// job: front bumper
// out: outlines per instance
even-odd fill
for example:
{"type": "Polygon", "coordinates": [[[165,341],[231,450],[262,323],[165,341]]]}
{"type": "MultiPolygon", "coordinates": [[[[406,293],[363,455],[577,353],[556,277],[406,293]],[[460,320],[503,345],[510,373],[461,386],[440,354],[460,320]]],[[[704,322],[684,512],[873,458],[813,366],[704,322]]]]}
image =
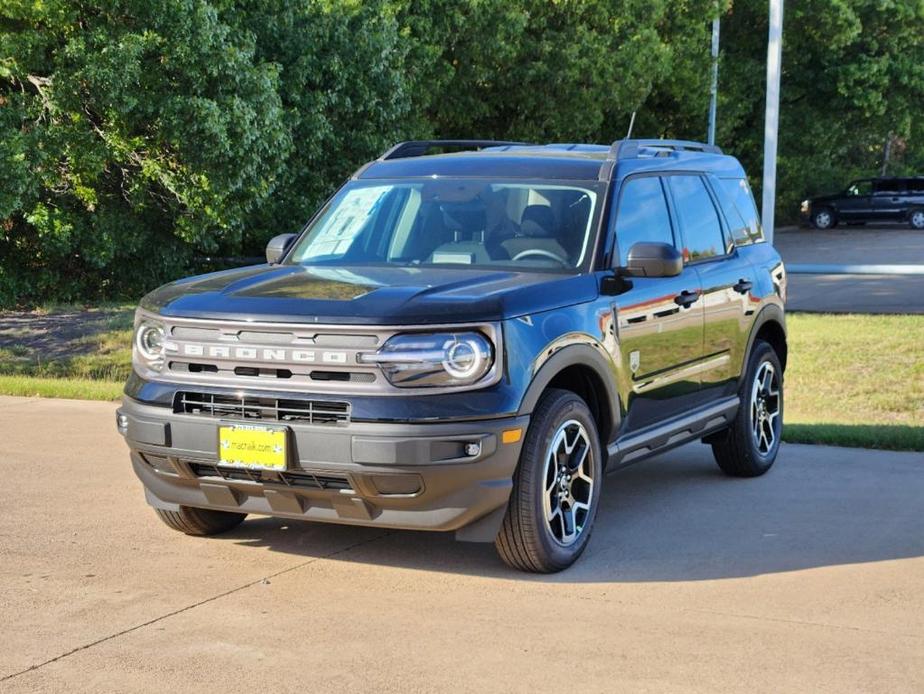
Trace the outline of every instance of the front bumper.
{"type": "Polygon", "coordinates": [[[161,509],[176,510],[180,505],[226,511],[349,524],[424,530],[457,531],[461,540],[493,541],[508,500],[522,442],[502,443],[504,431],[520,428],[525,436],[528,416],[473,421],[418,424],[353,422],[341,425],[290,423],[292,454],[286,472],[218,468],[218,427],[222,419],[200,415],[175,413],[172,408],[146,405],[126,396],[116,419],[130,449],[133,468],[144,486],[148,503],[161,509]],[[478,443],[478,455],[466,455],[466,444],[478,443]]]}

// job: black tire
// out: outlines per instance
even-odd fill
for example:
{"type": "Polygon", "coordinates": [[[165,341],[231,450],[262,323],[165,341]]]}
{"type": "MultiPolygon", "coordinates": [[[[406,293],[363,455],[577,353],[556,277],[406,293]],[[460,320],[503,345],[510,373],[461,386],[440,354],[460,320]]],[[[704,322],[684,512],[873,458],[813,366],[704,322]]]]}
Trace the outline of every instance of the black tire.
{"type": "Polygon", "coordinates": [[[915,208],[909,212],[908,221],[911,228],[915,230],[924,230],[924,208],[915,208]]]}
{"type": "Polygon", "coordinates": [[[573,564],[585,549],[590,537],[598,507],[602,480],[602,448],[594,419],[585,402],[573,392],[551,388],[542,397],[533,413],[513,482],[513,487],[506,514],[495,543],[499,555],[510,567],[527,572],[548,573],[562,570],[573,564]],[[563,454],[554,458],[556,462],[547,469],[546,462],[551,460],[551,445],[561,435],[559,449],[563,454]],[[546,503],[551,499],[553,504],[558,504],[558,515],[547,521],[546,503]],[[576,462],[578,467],[573,470],[570,483],[563,471],[576,462]],[[564,450],[570,444],[572,449],[569,453],[564,450]]]}
{"type": "Polygon", "coordinates": [[[246,514],[219,511],[180,506],[178,511],[172,511],[155,508],[155,512],[162,521],[172,529],[193,536],[205,536],[219,534],[237,527],[245,518],[246,514]]]}
{"type": "Polygon", "coordinates": [[[837,225],[837,218],[833,210],[827,207],[823,207],[812,212],[812,223],[815,228],[821,230],[825,230],[833,228],[837,225]]]}
{"type": "Polygon", "coordinates": [[[740,477],[755,477],[765,474],[772,466],[778,453],[782,431],[784,395],[783,380],[783,370],[777,354],[770,344],[761,340],[756,340],[752,348],[745,375],[739,390],[741,402],[736,417],[724,436],[714,437],[710,439],[715,460],[722,471],[731,476],[740,477]],[[756,377],[767,363],[776,375],[777,381],[776,417],[770,425],[774,435],[773,444],[764,450],[764,439],[759,440],[754,431],[752,407],[760,411],[754,397],[756,377]]]}

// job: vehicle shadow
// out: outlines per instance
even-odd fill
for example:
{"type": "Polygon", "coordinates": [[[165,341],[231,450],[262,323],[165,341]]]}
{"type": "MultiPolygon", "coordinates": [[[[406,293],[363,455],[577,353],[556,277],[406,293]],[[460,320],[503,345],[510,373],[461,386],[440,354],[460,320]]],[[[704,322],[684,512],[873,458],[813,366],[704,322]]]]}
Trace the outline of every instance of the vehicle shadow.
{"type": "Polygon", "coordinates": [[[398,531],[385,531],[255,518],[223,537],[235,542],[303,556],[317,556],[312,539],[319,533],[333,534],[345,549],[326,557],[332,560],[441,572],[545,582],[614,582],[685,581],[742,577],[819,567],[924,556],[924,460],[920,455],[796,445],[785,446],[774,469],[764,477],[746,480],[726,478],[715,466],[708,448],[696,443],[608,476],[593,538],[580,561],[564,573],[539,577],[508,570],[498,559],[492,545],[456,543],[451,534],[398,531]]]}

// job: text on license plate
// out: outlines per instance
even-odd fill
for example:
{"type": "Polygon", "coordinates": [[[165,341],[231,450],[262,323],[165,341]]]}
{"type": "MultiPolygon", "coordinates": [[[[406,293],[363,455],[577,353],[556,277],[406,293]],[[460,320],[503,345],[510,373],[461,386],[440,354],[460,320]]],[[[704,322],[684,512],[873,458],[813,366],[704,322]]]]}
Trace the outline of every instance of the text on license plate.
{"type": "Polygon", "coordinates": [[[287,430],[282,428],[248,425],[228,425],[219,427],[219,461],[221,465],[270,469],[285,469],[287,460],[286,441],[287,430]]]}

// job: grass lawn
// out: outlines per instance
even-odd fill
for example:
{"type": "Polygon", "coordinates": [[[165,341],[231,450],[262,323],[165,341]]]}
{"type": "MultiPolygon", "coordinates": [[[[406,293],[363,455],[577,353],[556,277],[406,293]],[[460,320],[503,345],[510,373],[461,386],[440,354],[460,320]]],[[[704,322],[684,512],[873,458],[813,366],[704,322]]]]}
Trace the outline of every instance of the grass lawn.
{"type": "MultiPolygon", "coordinates": [[[[924,451],[924,316],[813,315],[793,314],[788,317],[790,356],[786,371],[785,441],[887,449],[924,451]]],[[[65,317],[50,325],[43,336],[23,325],[0,327],[0,394],[109,400],[118,398],[130,370],[132,309],[123,305],[87,311],[58,306],[47,311],[47,318],[65,317]],[[74,328],[80,322],[88,330],[74,328]]]]}
{"type": "Polygon", "coordinates": [[[25,314],[0,314],[0,394],[102,400],[115,400],[121,395],[122,387],[131,370],[131,342],[134,308],[126,305],[108,305],[91,308],[55,305],[25,314]]]}
{"type": "Polygon", "coordinates": [[[790,314],[787,319],[789,335],[789,360],[785,377],[786,390],[784,440],[795,442],[924,451],[924,316],[887,316],[790,314]]]}

